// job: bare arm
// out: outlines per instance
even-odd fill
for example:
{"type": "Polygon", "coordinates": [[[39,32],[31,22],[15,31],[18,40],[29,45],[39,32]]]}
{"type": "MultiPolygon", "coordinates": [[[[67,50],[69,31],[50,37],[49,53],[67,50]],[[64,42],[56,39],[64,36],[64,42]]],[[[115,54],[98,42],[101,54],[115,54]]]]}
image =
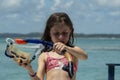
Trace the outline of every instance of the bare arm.
{"type": "MultiPolygon", "coordinates": [[[[38,69],[35,77],[30,76],[31,78],[31,80],[44,80],[45,68],[45,56],[43,52],[39,57],[38,62],[38,69]]],[[[32,69],[32,68],[28,70],[29,73],[34,75],[35,73],[32,69]]]]}
{"type": "Polygon", "coordinates": [[[88,57],[85,51],[82,49],[76,46],[74,47],[69,47],[67,46],[66,48],[67,52],[71,53],[72,55],[80,59],[83,59],[84,60],[88,58],[88,57]]]}
{"type": "Polygon", "coordinates": [[[31,65],[27,59],[24,60],[24,59],[19,59],[21,58],[14,57],[14,61],[20,66],[24,67],[28,72],[28,73],[30,76],[31,80],[44,80],[44,75],[45,69],[44,71],[45,66],[44,59],[45,58],[44,55],[41,54],[39,57],[38,62],[38,68],[37,72],[34,71],[31,65]],[[22,64],[21,61],[21,60],[22,60],[22,64]]]}
{"type": "Polygon", "coordinates": [[[30,76],[30,79],[33,80],[41,80],[37,75],[36,71],[35,73],[34,70],[31,68],[33,67],[28,67],[28,69],[27,70],[30,76]]]}
{"type": "Polygon", "coordinates": [[[53,48],[57,51],[60,51],[57,53],[61,53],[64,49],[68,51],[67,52],[71,54],[77,58],[82,59],[84,60],[88,58],[88,57],[85,51],[79,47],[75,46],[76,47],[71,47],[67,46],[64,44],[60,42],[56,42],[58,43],[55,43],[53,48]]]}
{"type": "Polygon", "coordinates": [[[44,80],[45,70],[45,57],[46,57],[45,53],[42,53],[39,57],[38,61],[38,65],[37,76],[41,79],[39,80],[44,80]]]}

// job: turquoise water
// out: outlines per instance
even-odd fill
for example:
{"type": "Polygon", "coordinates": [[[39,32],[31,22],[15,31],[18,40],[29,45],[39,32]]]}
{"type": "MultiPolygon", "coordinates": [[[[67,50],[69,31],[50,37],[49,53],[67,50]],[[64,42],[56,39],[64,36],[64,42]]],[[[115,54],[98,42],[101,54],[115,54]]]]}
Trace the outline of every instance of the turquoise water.
{"type": "MultiPolygon", "coordinates": [[[[79,61],[79,66],[77,74],[77,80],[108,80],[108,66],[107,68],[106,63],[120,63],[120,39],[116,39],[100,38],[88,38],[90,39],[84,38],[78,38],[76,39],[75,40],[75,44],[76,44],[82,48],[86,51],[88,55],[88,59],[84,61],[80,60],[79,61]]],[[[8,58],[4,55],[4,51],[6,46],[5,39],[1,38],[0,41],[0,73],[0,80],[30,80],[27,71],[23,68],[19,67],[12,59],[8,58]]],[[[115,74],[115,80],[120,80],[120,67],[116,67],[115,74]]],[[[37,70],[37,58],[36,60],[32,62],[32,67],[33,65],[34,70],[37,70]]]]}

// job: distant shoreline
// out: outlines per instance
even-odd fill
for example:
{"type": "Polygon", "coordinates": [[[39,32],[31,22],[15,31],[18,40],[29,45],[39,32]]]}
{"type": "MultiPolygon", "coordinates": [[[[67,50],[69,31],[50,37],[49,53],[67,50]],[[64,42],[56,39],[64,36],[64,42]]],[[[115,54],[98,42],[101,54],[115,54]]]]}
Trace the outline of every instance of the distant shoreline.
{"type": "MultiPolygon", "coordinates": [[[[77,34],[73,35],[76,37],[85,38],[120,38],[120,34],[85,34],[79,33],[81,34],[77,34]]],[[[42,35],[42,33],[34,32],[32,33],[23,34],[19,33],[0,33],[0,37],[2,38],[11,37],[41,37],[42,35]]]]}

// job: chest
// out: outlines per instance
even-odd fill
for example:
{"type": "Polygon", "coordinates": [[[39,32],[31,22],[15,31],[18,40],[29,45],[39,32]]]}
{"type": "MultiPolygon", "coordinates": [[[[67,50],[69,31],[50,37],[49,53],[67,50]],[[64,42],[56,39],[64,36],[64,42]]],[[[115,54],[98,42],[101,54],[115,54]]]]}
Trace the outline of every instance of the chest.
{"type": "Polygon", "coordinates": [[[48,57],[47,60],[47,64],[50,65],[67,65],[68,63],[68,61],[65,57],[61,58],[48,57]]]}

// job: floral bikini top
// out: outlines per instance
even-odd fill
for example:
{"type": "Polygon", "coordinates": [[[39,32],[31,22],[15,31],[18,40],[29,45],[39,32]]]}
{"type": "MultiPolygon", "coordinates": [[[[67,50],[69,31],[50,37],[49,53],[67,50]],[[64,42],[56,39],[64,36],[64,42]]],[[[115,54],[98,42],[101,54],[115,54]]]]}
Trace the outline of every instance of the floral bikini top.
{"type": "MultiPolygon", "coordinates": [[[[60,58],[55,58],[49,55],[51,53],[47,52],[46,51],[47,56],[46,67],[46,71],[48,71],[52,69],[63,69],[61,68],[65,65],[66,66],[68,66],[68,62],[67,58],[64,57],[60,58]]],[[[77,70],[77,63],[75,63],[73,67],[74,72],[78,71],[77,70]]]]}

